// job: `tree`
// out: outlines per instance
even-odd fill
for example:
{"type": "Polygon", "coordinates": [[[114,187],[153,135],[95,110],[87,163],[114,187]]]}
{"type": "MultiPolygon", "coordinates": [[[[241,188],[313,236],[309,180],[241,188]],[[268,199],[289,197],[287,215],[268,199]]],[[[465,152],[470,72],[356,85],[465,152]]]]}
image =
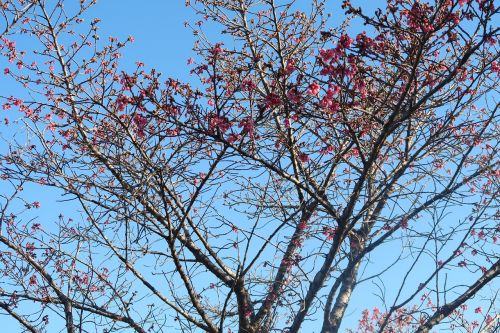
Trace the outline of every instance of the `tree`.
{"type": "Polygon", "coordinates": [[[190,5],[201,18],[191,26],[198,39],[195,58],[188,61],[199,83],[185,83],[137,63],[137,69],[126,71],[118,64],[122,48],[134,39],[100,41],[97,18],[86,24],[86,10],[96,1],[0,1],[5,24],[0,47],[10,64],[3,73],[23,86],[24,96],[4,96],[2,103],[12,135],[1,157],[2,193],[0,239],[0,308],[26,332],[52,332],[63,326],[67,332],[163,331],[202,332],[336,332],[349,328],[361,332],[427,332],[435,328],[489,333],[498,328],[497,278],[500,271],[498,244],[498,137],[499,29],[494,23],[499,11],[493,0],[447,0],[429,1],[389,0],[373,13],[348,2],[329,4],[343,9],[345,20],[333,28],[322,0],[305,3],[273,0],[199,0],[190,5]],[[55,224],[32,216],[42,200],[31,201],[23,186],[43,189],[53,188],[79,207],[77,212],[63,212],[55,224]],[[221,27],[219,42],[211,42],[204,33],[203,25],[221,27]],[[344,321],[352,313],[358,315],[358,328],[344,321]]]}

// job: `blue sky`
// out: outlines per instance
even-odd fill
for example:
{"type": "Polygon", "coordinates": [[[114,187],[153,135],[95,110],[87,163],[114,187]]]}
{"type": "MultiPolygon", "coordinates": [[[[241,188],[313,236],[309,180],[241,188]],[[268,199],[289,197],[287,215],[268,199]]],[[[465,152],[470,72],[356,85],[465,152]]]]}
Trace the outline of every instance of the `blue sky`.
{"type": "MultiPolygon", "coordinates": [[[[184,27],[184,21],[189,20],[193,17],[191,11],[186,8],[183,1],[173,1],[151,0],[145,1],[123,0],[101,0],[84,16],[88,22],[95,17],[102,18],[99,34],[103,39],[111,35],[125,40],[130,35],[135,36],[135,42],[126,48],[121,63],[124,69],[131,68],[136,61],[144,61],[148,67],[155,67],[167,76],[187,78],[189,74],[189,70],[186,64],[188,58],[192,55],[191,51],[194,39],[190,30],[184,27]]],[[[43,223],[46,229],[51,225],[56,226],[59,214],[63,213],[67,217],[78,219],[80,215],[77,203],[66,201],[67,197],[62,196],[60,191],[27,184],[24,186],[23,197],[27,202],[40,201],[41,209],[24,211],[21,215],[25,223],[35,218],[43,223]]],[[[7,112],[2,110],[0,129],[0,152],[4,152],[12,138],[12,134],[17,131],[17,137],[23,141],[24,131],[19,131],[20,126],[13,124],[16,118],[15,111],[7,112]],[[7,126],[2,125],[4,117],[9,117],[11,124],[7,126]]],[[[2,57],[0,61],[1,74],[0,79],[0,96],[23,96],[24,92],[20,86],[14,83],[3,75],[3,68],[13,66],[2,57]]],[[[16,321],[1,313],[0,318],[0,332],[22,332],[16,321]]],[[[11,189],[3,180],[0,184],[0,194],[11,194],[11,189]]],[[[23,210],[23,203],[17,202],[13,209],[17,213],[23,210]]],[[[58,326],[56,317],[51,314],[52,329],[58,326]]]]}
{"type": "Polygon", "coordinates": [[[117,1],[101,0],[87,15],[91,17],[98,17],[103,20],[100,25],[102,36],[112,35],[124,39],[129,35],[135,36],[135,42],[125,49],[122,64],[130,65],[139,60],[145,62],[148,67],[154,67],[168,76],[186,78],[188,73],[187,60],[194,53],[191,51],[194,41],[193,33],[183,23],[194,18],[192,11],[184,5],[184,1],[175,1],[153,0],[144,1],[124,0],[117,1]]]}
{"type": "MultiPolygon", "coordinates": [[[[195,19],[192,10],[186,8],[183,0],[149,0],[145,1],[129,0],[100,0],[86,15],[87,20],[97,16],[102,19],[99,33],[104,39],[111,35],[125,40],[129,35],[135,36],[135,42],[127,47],[123,52],[121,63],[125,68],[132,67],[136,61],[144,61],[147,68],[154,67],[164,74],[165,78],[170,77],[178,78],[182,81],[190,81],[187,59],[193,56],[192,46],[195,40],[190,29],[184,26],[184,22],[195,19]]],[[[69,203],[62,204],[56,201],[61,197],[56,193],[46,192],[42,201],[42,209],[39,214],[40,218],[56,221],[56,217],[63,210],[73,208],[69,203]]],[[[356,326],[359,311],[368,303],[368,299],[375,300],[371,293],[375,288],[370,282],[360,287],[359,293],[364,294],[367,298],[357,298],[358,302],[348,309],[348,313],[345,320],[348,326],[356,326]]],[[[0,85],[2,89],[2,95],[13,95],[19,92],[19,88],[12,85],[7,85],[5,79],[0,78],[0,85]]],[[[0,324],[7,332],[18,332],[18,326],[4,317],[0,317],[0,324]]],[[[397,254],[387,248],[381,256],[371,259],[389,262],[396,258],[397,254]]],[[[35,198],[40,195],[36,188],[27,187],[26,196],[35,198]]],[[[385,281],[388,293],[394,292],[391,288],[391,281],[385,281]]],[[[4,68],[4,59],[0,59],[0,68],[4,68]]],[[[0,182],[0,191],[4,189],[0,182]]],[[[306,326],[304,332],[308,332],[306,326]]],[[[2,132],[6,129],[1,127],[2,132]]],[[[311,331],[315,328],[309,327],[311,331]]]]}
{"type": "MultiPolygon", "coordinates": [[[[186,8],[184,1],[162,0],[149,0],[145,1],[127,0],[99,0],[97,4],[88,11],[85,16],[86,22],[96,17],[102,19],[98,33],[102,39],[106,40],[110,35],[125,41],[130,34],[135,38],[134,43],[130,44],[123,50],[120,62],[123,69],[134,69],[136,60],[146,63],[146,68],[155,68],[164,74],[164,78],[173,77],[185,82],[195,80],[189,74],[190,69],[187,64],[187,59],[196,56],[192,50],[195,39],[191,30],[185,26],[185,21],[192,21],[196,18],[191,8],[186,8]]],[[[43,195],[40,199],[40,187],[36,185],[26,185],[23,197],[29,202],[40,200],[42,207],[38,210],[26,211],[24,217],[26,221],[35,218],[44,221],[44,225],[56,222],[60,213],[78,219],[79,209],[76,202],[66,201],[59,191],[48,189],[43,189],[43,195]]],[[[1,95],[6,96],[23,94],[22,89],[8,81],[0,75],[1,95]]],[[[10,332],[20,332],[19,327],[16,322],[5,316],[0,316],[0,325],[10,332]]],[[[345,322],[351,327],[355,327],[360,316],[347,314],[345,322]]],[[[7,140],[15,127],[6,127],[1,125],[4,136],[7,140]]],[[[304,330],[319,330],[318,323],[312,324],[304,324],[304,330]]],[[[0,59],[0,69],[10,65],[4,59],[0,59]]],[[[0,183],[0,191],[10,191],[4,184],[0,183]]],[[[208,31],[217,37],[217,31],[208,31]]],[[[355,310],[360,311],[361,307],[356,306],[355,310]]],[[[6,145],[0,148],[2,152],[6,145]]],[[[56,319],[51,319],[54,324],[56,319]]]]}

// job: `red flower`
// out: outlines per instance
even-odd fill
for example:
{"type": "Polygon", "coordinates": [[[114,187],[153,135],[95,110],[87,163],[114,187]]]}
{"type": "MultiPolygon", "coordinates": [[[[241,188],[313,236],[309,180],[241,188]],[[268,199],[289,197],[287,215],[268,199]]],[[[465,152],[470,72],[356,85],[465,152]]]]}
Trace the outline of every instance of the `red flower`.
{"type": "Polygon", "coordinates": [[[299,95],[295,89],[290,89],[287,93],[287,97],[288,97],[290,101],[297,104],[300,103],[301,98],[300,93],[299,95]]]}
{"type": "Polygon", "coordinates": [[[312,83],[309,87],[307,91],[308,94],[312,96],[315,96],[319,94],[320,90],[320,88],[319,84],[316,83],[312,83]]]}
{"type": "Polygon", "coordinates": [[[252,119],[248,117],[244,119],[240,121],[241,122],[237,125],[241,128],[243,128],[243,132],[248,133],[251,139],[252,138],[254,137],[254,123],[252,119]]]}
{"type": "Polygon", "coordinates": [[[38,284],[38,283],[37,279],[35,275],[32,275],[29,280],[29,284],[30,286],[34,286],[38,284]]]}
{"type": "Polygon", "coordinates": [[[270,93],[269,95],[265,97],[264,102],[264,104],[269,108],[273,108],[271,107],[277,106],[281,104],[281,100],[279,96],[278,95],[274,93],[270,93]]]}
{"type": "Polygon", "coordinates": [[[352,45],[353,41],[353,39],[348,36],[344,34],[340,36],[339,42],[339,46],[341,46],[343,48],[348,48],[352,45]]]}
{"type": "Polygon", "coordinates": [[[298,157],[301,162],[306,162],[310,160],[309,156],[305,153],[299,153],[298,157]]]}

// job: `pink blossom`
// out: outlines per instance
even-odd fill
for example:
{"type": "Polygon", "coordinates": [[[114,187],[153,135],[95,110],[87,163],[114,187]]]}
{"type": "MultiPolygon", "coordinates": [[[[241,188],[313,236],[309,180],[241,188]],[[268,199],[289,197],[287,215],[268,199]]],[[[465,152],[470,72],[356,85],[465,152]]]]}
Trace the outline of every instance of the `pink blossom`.
{"type": "Polygon", "coordinates": [[[281,104],[281,100],[279,96],[278,95],[274,93],[270,93],[269,95],[265,97],[264,102],[265,105],[269,108],[271,108],[277,106],[281,104]]]}
{"type": "Polygon", "coordinates": [[[242,120],[241,120],[238,126],[242,128],[244,132],[249,134],[250,138],[253,138],[254,136],[254,123],[252,119],[248,117],[242,120]]]}
{"type": "Polygon", "coordinates": [[[347,35],[344,34],[340,36],[339,42],[339,46],[343,48],[348,48],[352,45],[353,41],[353,39],[347,35]]]}
{"type": "Polygon", "coordinates": [[[30,286],[34,286],[38,284],[37,277],[34,275],[32,275],[29,280],[29,284],[30,286]]]}
{"type": "Polygon", "coordinates": [[[298,157],[301,162],[306,162],[310,160],[309,156],[307,155],[309,154],[303,153],[299,153],[298,157]]]}
{"type": "Polygon", "coordinates": [[[320,91],[320,87],[319,84],[315,83],[311,83],[307,91],[308,94],[312,96],[314,96],[318,95],[320,91]]]}
{"type": "Polygon", "coordinates": [[[289,74],[290,74],[296,69],[295,60],[291,59],[287,61],[286,68],[286,73],[289,74]]]}
{"type": "Polygon", "coordinates": [[[339,57],[339,53],[334,49],[330,49],[324,50],[326,49],[321,49],[320,52],[320,57],[321,57],[323,61],[328,62],[331,60],[333,61],[337,61],[339,57]]]}
{"type": "Polygon", "coordinates": [[[301,99],[300,93],[299,95],[296,90],[297,89],[291,89],[287,92],[287,96],[291,102],[296,103],[296,104],[300,103],[301,99]]]}

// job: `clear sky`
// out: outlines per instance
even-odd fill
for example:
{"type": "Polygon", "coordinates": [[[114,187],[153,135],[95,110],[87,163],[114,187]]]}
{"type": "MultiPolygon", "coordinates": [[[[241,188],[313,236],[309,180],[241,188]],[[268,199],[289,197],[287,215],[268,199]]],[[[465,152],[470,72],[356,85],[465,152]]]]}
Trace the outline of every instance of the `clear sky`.
{"type": "MultiPolygon", "coordinates": [[[[190,29],[184,26],[184,22],[195,19],[192,10],[185,7],[183,0],[100,0],[86,15],[87,19],[98,17],[102,19],[99,33],[104,39],[111,35],[125,40],[129,35],[135,36],[135,42],[124,49],[121,62],[124,68],[131,67],[137,61],[143,61],[148,68],[154,67],[168,77],[178,78],[182,81],[189,81],[189,68],[186,60],[193,55],[192,47],[195,40],[190,29]]],[[[56,202],[60,197],[55,193],[46,193],[42,202],[43,209],[38,212],[41,218],[54,220],[64,207],[72,207],[67,203],[62,205],[56,202]]],[[[358,314],[363,305],[362,298],[358,298],[361,302],[349,307],[348,311],[357,315],[346,315],[346,324],[352,327],[357,325],[358,314]]],[[[0,317],[0,331],[7,332],[20,332],[19,327],[6,317],[0,317]]],[[[0,77],[1,95],[14,95],[19,91],[19,87],[7,85],[5,79],[0,77]]],[[[396,258],[397,254],[391,253],[391,249],[387,249],[381,257],[371,259],[383,261],[387,263],[396,258]]],[[[360,293],[364,293],[367,299],[374,299],[370,291],[374,289],[374,284],[368,284],[360,287],[360,293]]],[[[392,293],[390,281],[385,281],[388,293],[392,293]]],[[[313,332],[315,328],[304,327],[304,332],[313,332]]],[[[0,59],[0,69],[6,65],[5,59],[0,59]]],[[[35,197],[35,193],[27,192],[27,196],[35,197]]],[[[0,182],[0,191],[5,190],[0,182]]],[[[1,126],[0,130],[5,131],[5,127],[1,126]]]]}
{"type": "Polygon", "coordinates": [[[110,35],[125,39],[130,35],[135,36],[135,42],[125,49],[122,63],[130,65],[139,60],[145,62],[147,66],[154,67],[168,76],[177,77],[185,79],[188,77],[189,69],[187,65],[187,59],[193,55],[192,47],[195,40],[191,31],[184,26],[184,22],[194,19],[193,11],[186,7],[183,0],[149,0],[145,1],[123,0],[99,0],[96,6],[87,15],[91,17],[98,17],[103,20],[100,24],[102,37],[110,35]]]}
{"type": "MultiPolygon", "coordinates": [[[[91,8],[84,16],[87,22],[96,17],[102,19],[99,25],[99,34],[101,38],[106,39],[111,36],[124,40],[131,34],[135,39],[134,43],[130,44],[123,50],[120,64],[124,70],[135,68],[135,61],[143,61],[147,68],[154,68],[163,73],[164,78],[169,77],[177,78],[181,81],[191,81],[195,78],[190,77],[187,62],[188,58],[195,56],[192,50],[195,39],[191,30],[184,25],[186,21],[192,21],[196,18],[192,10],[186,7],[183,0],[98,0],[96,5],[91,8]]],[[[32,217],[44,221],[44,225],[51,222],[56,223],[59,214],[78,218],[79,207],[75,202],[61,201],[65,199],[58,190],[43,189],[43,195],[40,200],[40,188],[36,185],[26,185],[23,196],[30,202],[39,200],[42,206],[40,210],[26,212],[25,220],[27,221],[32,217]]],[[[14,85],[0,74],[1,95],[6,96],[23,94],[21,87],[14,85]]],[[[7,316],[0,316],[0,326],[7,332],[20,332],[20,328],[16,322],[7,316]]],[[[303,324],[304,332],[310,332],[319,331],[320,322],[313,324],[303,324]]],[[[346,315],[347,326],[353,327],[357,325],[358,315],[346,315]]],[[[3,132],[3,136],[8,142],[13,126],[7,127],[0,125],[3,132]]],[[[0,69],[9,66],[5,59],[0,58],[0,69]]],[[[0,192],[10,191],[1,181],[0,192]]],[[[304,5],[310,6],[309,1],[304,1],[304,5]]],[[[7,147],[4,141],[1,151],[7,147]]],[[[209,30],[216,36],[217,32],[209,30]]]]}
{"type": "MultiPolygon", "coordinates": [[[[130,0],[100,0],[84,17],[88,22],[95,17],[102,19],[100,26],[99,34],[103,39],[112,36],[118,37],[124,40],[130,35],[135,36],[135,42],[125,49],[121,61],[123,68],[132,67],[136,61],[144,61],[148,67],[154,67],[168,76],[183,78],[189,78],[189,70],[186,63],[188,58],[192,55],[191,51],[194,39],[190,30],[184,27],[184,22],[193,18],[192,12],[184,6],[184,1],[170,0],[148,0],[144,1],[130,0]]],[[[23,197],[27,202],[40,201],[41,209],[26,211],[22,214],[22,221],[29,221],[33,218],[43,222],[45,229],[52,224],[56,225],[59,214],[78,219],[79,215],[77,202],[67,202],[60,192],[35,185],[24,185],[23,197]]],[[[5,111],[0,109],[0,152],[5,152],[15,130],[20,128],[13,123],[17,117],[14,110],[5,111]],[[11,123],[8,127],[3,124],[4,117],[8,117],[11,123]]],[[[25,93],[19,85],[15,84],[3,75],[3,69],[13,65],[8,63],[5,57],[0,57],[0,96],[21,96],[25,93]]],[[[0,332],[13,333],[21,332],[21,328],[15,320],[5,315],[2,310],[0,317],[0,332]]],[[[5,195],[11,193],[11,188],[4,182],[0,180],[0,195],[5,195]]],[[[51,325],[48,329],[57,327],[57,318],[51,315],[51,325]]],[[[13,210],[17,211],[22,210],[22,205],[19,201],[13,210]]],[[[17,136],[23,138],[22,132],[17,136]]]]}

